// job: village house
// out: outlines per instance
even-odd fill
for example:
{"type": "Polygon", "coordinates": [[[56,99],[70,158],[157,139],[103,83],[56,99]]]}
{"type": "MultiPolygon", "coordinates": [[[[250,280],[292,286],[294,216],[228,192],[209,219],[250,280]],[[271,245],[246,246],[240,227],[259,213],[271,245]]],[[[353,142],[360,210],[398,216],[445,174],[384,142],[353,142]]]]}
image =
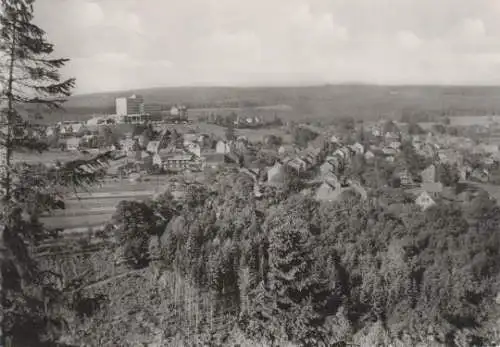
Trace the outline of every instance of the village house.
{"type": "Polygon", "coordinates": [[[414,183],[411,175],[407,168],[402,168],[396,172],[396,176],[399,178],[401,186],[410,186],[414,183]]]}
{"type": "Polygon", "coordinates": [[[358,142],[356,142],[356,143],[350,146],[350,147],[355,154],[363,154],[364,152],[364,146],[358,142]]]}
{"type": "Polygon", "coordinates": [[[209,169],[217,169],[221,167],[225,164],[225,155],[221,153],[202,153],[201,157],[202,163],[202,168],[204,169],[208,168],[209,169]]]}
{"type": "Polygon", "coordinates": [[[340,168],[343,162],[338,156],[329,156],[325,158],[325,162],[326,162],[330,163],[335,169],[340,168]]]}
{"type": "Polygon", "coordinates": [[[314,157],[311,155],[309,154],[298,157],[302,160],[302,161],[306,163],[306,170],[308,170],[315,166],[316,161],[314,157]]]}
{"type": "Polygon", "coordinates": [[[184,133],[183,136],[183,145],[187,147],[188,146],[191,144],[196,143],[198,140],[199,135],[194,133],[184,133]]]}
{"type": "Polygon", "coordinates": [[[444,188],[443,184],[440,182],[423,182],[419,188],[425,191],[434,199],[438,198],[442,193],[444,188]]]}
{"type": "Polygon", "coordinates": [[[330,138],[330,142],[334,144],[339,144],[341,143],[338,137],[334,135],[333,134],[330,138]]]}
{"type": "Polygon", "coordinates": [[[437,170],[435,165],[433,164],[432,164],[429,166],[424,170],[421,173],[422,182],[425,183],[432,182],[436,182],[438,178],[437,177],[437,170]]]}
{"type": "Polygon", "coordinates": [[[192,154],[188,153],[167,153],[165,154],[156,154],[153,159],[153,164],[156,165],[165,170],[174,171],[192,170],[193,171],[201,170],[202,164],[200,160],[195,158],[192,154]]]}
{"type": "Polygon", "coordinates": [[[308,164],[306,162],[299,158],[295,158],[291,159],[285,160],[285,165],[289,167],[291,169],[297,172],[298,175],[302,174],[303,172],[307,170],[307,166],[308,164]]]}
{"type": "Polygon", "coordinates": [[[383,148],[382,149],[382,153],[386,156],[394,156],[398,153],[397,149],[395,149],[391,147],[385,147],[383,148]]]}
{"type": "Polygon", "coordinates": [[[227,154],[231,152],[232,151],[231,147],[229,143],[223,140],[221,140],[217,142],[216,147],[216,152],[222,154],[227,154]]]}
{"type": "Polygon", "coordinates": [[[321,178],[322,181],[325,182],[335,183],[340,182],[340,181],[336,174],[332,172],[326,172],[321,178]]]}
{"type": "Polygon", "coordinates": [[[415,203],[420,206],[424,210],[435,204],[436,199],[440,197],[444,189],[443,185],[439,182],[424,182],[420,187],[408,190],[407,192],[415,196],[415,203]]]}
{"type": "Polygon", "coordinates": [[[75,135],[80,132],[80,131],[83,126],[83,124],[77,122],[73,122],[70,124],[61,124],[60,129],[60,134],[66,136],[70,136],[75,135]]]}
{"type": "Polygon", "coordinates": [[[190,153],[194,154],[197,158],[201,157],[201,148],[199,144],[195,143],[190,143],[190,144],[186,146],[186,150],[190,153]]]}
{"type": "Polygon", "coordinates": [[[150,141],[147,146],[146,149],[147,152],[150,152],[154,154],[158,153],[160,149],[160,141],[150,141]]]}
{"type": "Polygon", "coordinates": [[[336,169],[333,164],[328,161],[325,161],[320,167],[320,175],[322,176],[326,175],[331,172],[335,172],[336,169]]]}
{"type": "Polygon", "coordinates": [[[333,153],[334,156],[338,156],[341,160],[345,161],[349,161],[351,157],[351,150],[347,147],[343,147],[338,149],[333,153]]]}
{"type": "Polygon", "coordinates": [[[99,147],[98,138],[96,135],[83,135],[85,136],[81,137],[79,144],[81,147],[90,148],[95,148],[99,147]]]}
{"type": "Polygon", "coordinates": [[[426,210],[436,204],[434,200],[432,198],[426,191],[422,191],[417,197],[415,200],[415,202],[422,210],[426,210]]]}
{"type": "Polygon", "coordinates": [[[393,149],[395,150],[399,150],[401,146],[401,142],[397,141],[395,141],[391,142],[388,146],[388,147],[393,149]]]}
{"type": "Polygon", "coordinates": [[[336,179],[332,177],[331,179],[324,181],[316,191],[315,198],[320,201],[326,201],[330,202],[337,201],[342,195],[342,193],[351,191],[357,195],[363,200],[367,200],[367,192],[358,182],[349,180],[345,188],[342,187],[342,183],[336,179]]]}
{"type": "Polygon", "coordinates": [[[125,153],[128,153],[134,151],[135,145],[135,140],[132,138],[130,137],[119,141],[120,146],[125,153]]]}
{"type": "Polygon", "coordinates": [[[54,127],[50,126],[48,126],[45,131],[45,135],[48,137],[54,136],[56,133],[56,131],[54,127]]]}
{"type": "Polygon", "coordinates": [[[364,154],[365,160],[369,161],[370,160],[374,159],[375,156],[373,152],[369,150],[370,151],[368,151],[364,154]]]}
{"type": "Polygon", "coordinates": [[[200,145],[202,148],[206,148],[211,146],[211,139],[209,135],[207,134],[200,134],[198,137],[197,141],[200,145]]]}
{"type": "Polygon", "coordinates": [[[478,169],[473,170],[471,174],[470,173],[470,178],[476,181],[478,181],[484,183],[485,183],[489,181],[489,173],[487,169],[481,168],[476,168],[478,169]]]}
{"type": "Polygon", "coordinates": [[[284,156],[291,155],[289,156],[297,154],[297,150],[295,146],[291,145],[281,145],[278,150],[278,154],[284,156]]]}
{"type": "Polygon", "coordinates": [[[371,133],[374,137],[378,137],[382,136],[382,129],[380,125],[378,124],[374,124],[371,128],[371,133]]]}
{"type": "Polygon", "coordinates": [[[72,151],[77,151],[79,148],[81,139],[76,137],[71,137],[66,140],[66,146],[67,150],[72,151]]]}
{"type": "Polygon", "coordinates": [[[481,161],[482,164],[486,166],[491,166],[495,164],[495,160],[491,157],[484,157],[481,161]]]}
{"type": "Polygon", "coordinates": [[[399,142],[400,138],[400,134],[399,134],[395,132],[388,132],[384,134],[385,140],[386,143],[399,142]]]}

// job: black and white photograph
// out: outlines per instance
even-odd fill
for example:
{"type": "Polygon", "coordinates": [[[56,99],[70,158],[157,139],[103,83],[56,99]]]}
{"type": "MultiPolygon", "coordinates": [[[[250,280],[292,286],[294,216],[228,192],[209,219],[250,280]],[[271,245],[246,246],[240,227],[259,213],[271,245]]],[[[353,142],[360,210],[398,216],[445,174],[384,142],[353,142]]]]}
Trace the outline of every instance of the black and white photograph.
{"type": "Polygon", "coordinates": [[[500,347],[500,0],[0,0],[0,347],[500,347]]]}

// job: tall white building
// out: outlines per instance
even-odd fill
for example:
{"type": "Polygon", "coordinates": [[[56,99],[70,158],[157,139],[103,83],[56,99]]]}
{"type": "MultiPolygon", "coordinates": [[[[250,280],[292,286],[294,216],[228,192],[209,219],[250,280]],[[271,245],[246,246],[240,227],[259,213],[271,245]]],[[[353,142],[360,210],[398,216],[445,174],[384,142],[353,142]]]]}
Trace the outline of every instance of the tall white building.
{"type": "Polygon", "coordinates": [[[143,113],[143,107],[144,101],[142,96],[138,95],[133,95],[129,97],[116,98],[115,101],[116,114],[120,116],[126,115],[139,114],[143,113]]]}

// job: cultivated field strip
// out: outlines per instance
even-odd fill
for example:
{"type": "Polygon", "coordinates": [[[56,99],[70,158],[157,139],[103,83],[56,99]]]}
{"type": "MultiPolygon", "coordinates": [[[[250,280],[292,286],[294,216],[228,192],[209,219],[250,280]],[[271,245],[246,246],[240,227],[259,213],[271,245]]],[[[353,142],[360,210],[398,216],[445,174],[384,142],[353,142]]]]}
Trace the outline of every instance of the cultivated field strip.
{"type": "Polygon", "coordinates": [[[150,198],[168,182],[166,177],[152,177],[148,182],[140,182],[132,183],[127,180],[117,181],[109,180],[102,185],[95,188],[90,192],[78,192],[69,196],[65,200],[65,209],[53,211],[42,218],[42,222],[47,226],[51,228],[62,228],[70,230],[75,230],[93,228],[99,227],[107,223],[111,218],[118,203],[124,200],[145,200],[150,198]]]}

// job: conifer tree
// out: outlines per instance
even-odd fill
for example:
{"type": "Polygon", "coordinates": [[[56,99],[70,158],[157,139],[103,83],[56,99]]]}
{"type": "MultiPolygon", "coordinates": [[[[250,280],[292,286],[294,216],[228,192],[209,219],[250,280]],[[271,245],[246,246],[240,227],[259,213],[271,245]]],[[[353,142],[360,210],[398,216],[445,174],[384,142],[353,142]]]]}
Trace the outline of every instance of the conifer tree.
{"type": "Polygon", "coordinates": [[[41,212],[64,207],[61,197],[64,192],[76,186],[90,186],[96,183],[105,171],[105,165],[111,157],[110,151],[88,160],[77,160],[65,163],[57,163],[52,166],[21,163],[13,164],[12,158],[17,148],[42,149],[39,142],[28,133],[30,114],[44,110],[49,111],[60,108],[75,85],[75,79],[62,79],[58,71],[69,59],[55,59],[51,57],[54,47],[46,38],[45,32],[32,22],[34,15],[34,0],[0,0],[0,44],[1,88],[0,99],[1,115],[0,149],[1,185],[2,191],[0,215],[0,260],[1,264],[0,279],[0,346],[11,345],[55,345],[56,336],[48,334],[61,320],[52,318],[56,299],[61,299],[60,288],[45,285],[56,281],[55,273],[49,278],[46,271],[42,271],[31,254],[37,242],[46,237],[48,232],[38,220],[41,212]]]}
{"type": "Polygon", "coordinates": [[[314,345],[324,345],[323,339],[326,335],[323,331],[324,317],[323,313],[328,295],[328,285],[325,274],[317,270],[313,256],[315,245],[314,238],[312,234],[311,213],[314,206],[307,201],[291,198],[287,203],[280,206],[278,210],[270,214],[265,225],[269,234],[269,268],[267,282],[258,287],[254,292],[254,307],[251,313],[252,324],[251,328],[254,332],[260,330],[259,334],[288,340],[303,346],[314,345]]]}

